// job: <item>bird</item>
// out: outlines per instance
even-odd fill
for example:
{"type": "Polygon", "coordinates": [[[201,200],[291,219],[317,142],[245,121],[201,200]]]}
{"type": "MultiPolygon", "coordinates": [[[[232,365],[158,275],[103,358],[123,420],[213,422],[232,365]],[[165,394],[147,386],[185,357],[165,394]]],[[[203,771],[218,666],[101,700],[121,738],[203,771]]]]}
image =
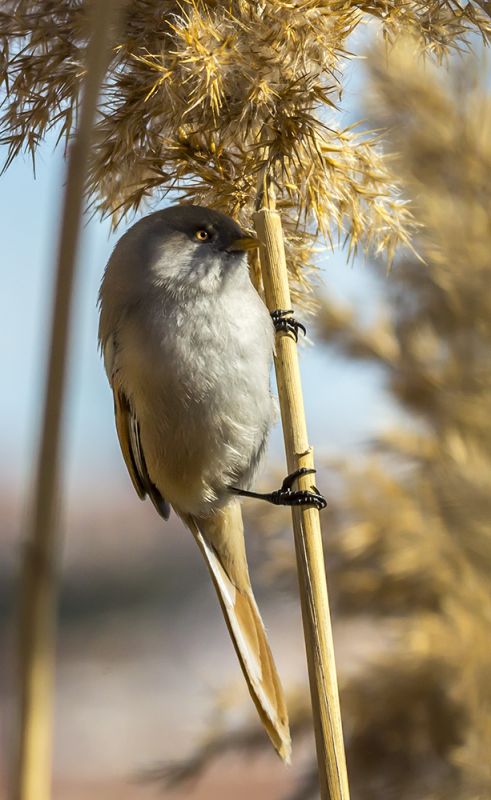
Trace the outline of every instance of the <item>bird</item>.
{"type": "Polygon", "coordinates": [[[136,493],[142,499],[148,497],[165,521],[172,508],[191,532],[208,567],[251,697],[264,727],[280,757],[287,763],[292,752],[285,696],[251,586],[246,555],[240,496],[258,497],[277,504],[311,504],[324,507],[320,493],[292,490],[301,469],[286,478],[280,489],[264,495],[251,490],[266,450],[268,434],[276,418],[276,401],[270,389],[275,330],[291,331],[295,338],[303,327],[292,318],[288,310],[277,309],[271,315],[249,278],[247,251],[259,245],[257,238],[243,231],[236,221],[216,209],[182,204],[151,213],[138,221],[118,241],[107,263],[99,293],[99,341],[108,378],[113,393],[116,428],[122,454],[136,493]]]}

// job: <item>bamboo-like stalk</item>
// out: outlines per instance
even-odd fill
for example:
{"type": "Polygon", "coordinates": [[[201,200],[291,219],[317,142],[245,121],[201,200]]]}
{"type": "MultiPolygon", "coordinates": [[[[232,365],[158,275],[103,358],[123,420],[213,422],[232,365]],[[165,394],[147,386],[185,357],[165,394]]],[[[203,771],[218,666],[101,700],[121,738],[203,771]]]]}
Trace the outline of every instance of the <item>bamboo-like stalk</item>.
{"type": "Polygon", "coordinates": [[[59,241],[49,355],[46,377],[44,406],[31,519],[22,572],[19,668],[20,676],[20,705],[17,760],[14,768],[13,793],[16,800],[49,800],[51,793],[53,679],[55,644],[57,583],[56,578],[59,540],[56,516],[60,473],[61,428],[76,258],[91,136],[99,92],[106,68],[112,29],[121,0],[107,0],[93,4],[91,34],[86,57],[86,73],[78,128],[69,151],[67,177],[59,241]]]}
{"type": "MultiPolygon", "coordinates": [[[[292,508],[293,524],[303,623],[313,714],[321,796],[323,800],[349,800],[349,793],[329,607],[319,515],[317,508],[292,508]]],[[[313,452],[308,440],[299,367],[295,340],[291,334],[280,332],[276,338],[275,366],[288,469],[289,473],[301,467],[313,468],[313,452]]],[[[291,303],[280,214],[274,209],[274,196],[266,189],[262,198],[265,205],[255,214],[254,221],[260,243],[260,259],[266,302],[270,310],[291,308],[291,303]]],[[[309,489],[312,483],[312,474],[299,478],[299,489],[309,489]]]]}

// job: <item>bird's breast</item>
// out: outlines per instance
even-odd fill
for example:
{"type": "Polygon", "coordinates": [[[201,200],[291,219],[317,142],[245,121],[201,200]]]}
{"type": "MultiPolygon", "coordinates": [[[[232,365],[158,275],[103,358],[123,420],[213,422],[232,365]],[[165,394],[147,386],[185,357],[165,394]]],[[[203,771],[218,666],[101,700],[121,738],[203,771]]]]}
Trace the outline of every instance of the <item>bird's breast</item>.
{"type": "Polygon", "coordinates": [[[163,493],[173,502],[172,494],[181,496],[184,485],[186,493],[202,497],[217,495],[224,486],[252,475],[274,416],[274,403],[270,391],[270,372],[273,348],[273,326],[266,308],[252,286],[224,292],[211,300],[209,296],[188,298],[179,303],[163,301],[154,307],[145,309],[146,318],[142,320],[141,311],[127,320],[121,343],[122,377],[140,423],[142,442],[150,474],[163,493]]]}

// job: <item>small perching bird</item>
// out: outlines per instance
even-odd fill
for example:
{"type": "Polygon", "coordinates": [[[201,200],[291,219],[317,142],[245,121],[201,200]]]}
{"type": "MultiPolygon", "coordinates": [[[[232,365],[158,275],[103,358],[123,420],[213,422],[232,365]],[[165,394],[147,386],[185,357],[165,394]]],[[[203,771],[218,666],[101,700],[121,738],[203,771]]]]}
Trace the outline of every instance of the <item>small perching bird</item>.
{"type": "Polygon", "coordinates": [[[314,487],[312,492],[291,490],[300,471],[288,477],[280,490],[264,495],[249,491],[265,451],[268,434],[276,413],[270,383],[275,327],[297,333],[295,321],[281,309],[272,318],[250,280],[245,250],[259,245],[256,238],[245,235],[237,224],[222,213],[198,206],[177,206],[149,215],[138,222],[121,238],[110,257],[101,286],[99,339],[109,380],[113,390],[117,431],[126,465],[140,499],[148,495],[163,518],[168,519],[171,506],[192,532],[207,563],[248,686],[263,723],[279,755],[288,762],[291,750],[287,710],[283,691],[251,587],[247,565],[241,511],[237,495],[261,497],[276,504],[313,504],[323,508],[325,502],[314,487]]]}

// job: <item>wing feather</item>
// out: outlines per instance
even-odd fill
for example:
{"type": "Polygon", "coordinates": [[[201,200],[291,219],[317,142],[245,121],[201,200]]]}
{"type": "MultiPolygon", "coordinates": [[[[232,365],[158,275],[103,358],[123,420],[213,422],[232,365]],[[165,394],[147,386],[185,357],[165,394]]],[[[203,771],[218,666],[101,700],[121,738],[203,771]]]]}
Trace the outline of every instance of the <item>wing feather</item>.
{"type": "Polygon", "coordinates": [[[144,499],[146,495],[144,483],[133,453],[130,430],[130,411],[127,399],[123,392],[118,387],[113,387],[115,419],[118,436],[123,456],[131,479],[135,489],[140,499],[144,499]]]}
{"type": "Polygon", "coordinates": [[[170,507],[161,494],[149,476],[141,444],[139,422],[123,389],[115,379],[114,365],[115,351],[114,341],[110,342],[104,349],[106,367],[111,385],[113,390],[116,427],[123,456],[134,487],[141,500],[148,495],[160,515],[167,520],[170,514],[170,507]],[[110,347],[109,357],[105,356],[110,347]]]}

